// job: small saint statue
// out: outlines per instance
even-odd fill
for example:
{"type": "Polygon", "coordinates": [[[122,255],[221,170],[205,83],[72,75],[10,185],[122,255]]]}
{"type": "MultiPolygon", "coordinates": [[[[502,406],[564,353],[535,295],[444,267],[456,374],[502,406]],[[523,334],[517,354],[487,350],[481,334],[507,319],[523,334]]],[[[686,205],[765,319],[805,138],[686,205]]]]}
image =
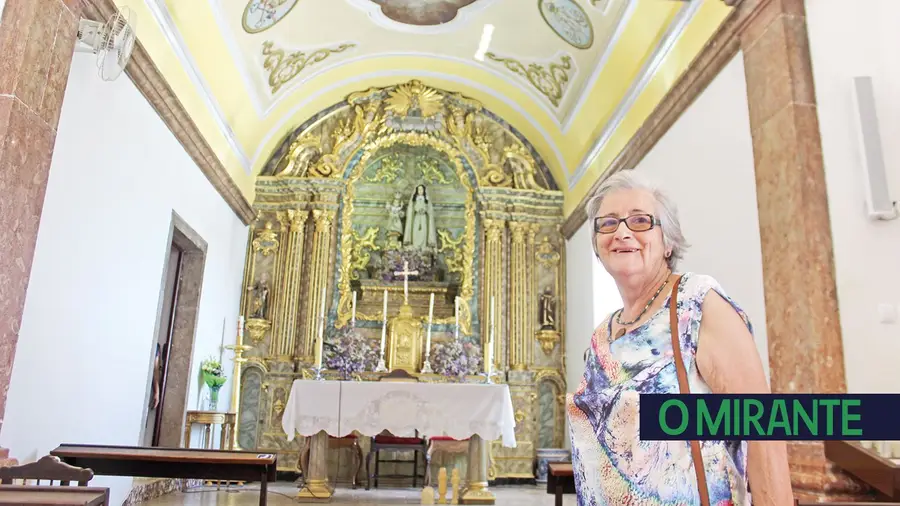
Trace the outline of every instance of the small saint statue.
{"type": "Polygon", "coordinates": [[[555,329],[555,298],[550,287],[546,287],[540,298],[540,320],[542,325],[542,329],[548,330],[551,329],[555,329]]]}
{"type": "Polygon", "coordinates": [[[410,198],[406,212],[406,220],[403,244],[417,250],[427,251],[437,246],[437,242],[433,204],[428,196],[425,185],[418,185],[410,198]]]}
{"type": "Polygon", "coordinates": [[[399,247],[399,240],[402,236],[404,232],[403,221],[404,211],[401,199],[401,194],[398,192],[394,194],[393,201],[388,203],[386,207],[388,213],[387,226],[387,236],[392,247],[395,243],[399,247]]]}
{"type": "Polygon", "coordinates": [[[267,302],[269,289],[267,275],[263,274],[260,280],[253,288],[253,296],[251,304],[251,318],[265,319],[267,308],[267,302]]]}

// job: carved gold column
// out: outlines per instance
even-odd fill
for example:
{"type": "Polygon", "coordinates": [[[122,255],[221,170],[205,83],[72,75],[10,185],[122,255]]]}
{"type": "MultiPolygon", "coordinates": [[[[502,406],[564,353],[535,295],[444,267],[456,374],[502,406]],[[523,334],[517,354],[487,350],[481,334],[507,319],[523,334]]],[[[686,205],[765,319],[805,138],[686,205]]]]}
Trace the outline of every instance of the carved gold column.
{"type": "Polygon", "coordinates": [[[491,296],[494,300],[494,315],[495,319],[493,359],[495,370],[501,370],[502,337],[503,317],[502,305],[503,299],[502,283],[503,279],[503,232],[505,221],[496,219],[484,219],[483,224],[485,236],[484,247],[485,247],[482,286],[483,299],[481,307],[482,311],[481,324],[483,355],[487,355],[485,348],[490,340],[490,310],[491,296]]]}
{"type": "Polygon", "coordinates": [[[287,210],[278,213],[282,226],[282,249],[280,257],[280,265],[276,266],[278,278],[276,304],[273,313],[273,337],[269,355],[283,359],[291,359],[295,349],[295,337],[297,329],[297,315],[299,308],[300,286],[303,262],[305,227],[309,212],[302,210],[287,210]]]}
{"type": "Polygon", "coordinates": [[[527,364],[526,343],[531,342],[528,338],[527,327],[532,315],[530,311],[531,303],[529,296],[529,274],[526,238],[526,234],[530,227],[529,223],[509,222],[511,234],[509,272],[509,365],[511,370],[524,370],[527,364]]]}
{"type": "Polygon", "coordinates": [[[534,363],[534,345],[533,338],[535,331],[535,324],[538,312],[538,292],[536,286],[537,281],[535,260],[535,238],[540,229],[540,225],[536,223],[531,223],[527,229],[526,234],[525,272],[526,280],[525,284],[526,288],[525,322],[523,340],[525,346],[524,351],[525,367],[531,367],[534,363]]]}
{"type": "Polygon", "coordinates": [[[304,338],[298,351],[301,357],[310,360],[313,355],[319,326],[312,322],[317,322],[322,303],[322,289],[329,285],[328,274],[331,268],[331,242],[332,226],[335,216],[335,211],[330,209],[318,209],[312,211],[314,225],[309,264],[309,280],[305,316],[306,325],[304,338]]]}

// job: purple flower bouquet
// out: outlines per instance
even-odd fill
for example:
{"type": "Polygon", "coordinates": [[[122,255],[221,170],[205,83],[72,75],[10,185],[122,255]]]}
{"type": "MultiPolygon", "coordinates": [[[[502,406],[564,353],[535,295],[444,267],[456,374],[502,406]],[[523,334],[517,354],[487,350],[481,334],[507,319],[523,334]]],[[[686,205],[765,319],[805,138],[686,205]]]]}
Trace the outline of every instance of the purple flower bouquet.
{"type": "Polygon", "coordinates": [[[476,374],[481,370],[482,356],[480,347],[470,342],[464,342],[460,340],[449,340],[451,341],[436,343],[432,347],[430,360],[435,371],[441,375],[460,377],[476,374]]]}
{"type": "Polygon", "coordinates": [[[338,371],[342,379],[349,380],[355,374],[374,369],[379,358],[377,351],[362,334],[347,324],[346,326],[331,333],[325,344],[324,361],[326,368],[338,371]]]}

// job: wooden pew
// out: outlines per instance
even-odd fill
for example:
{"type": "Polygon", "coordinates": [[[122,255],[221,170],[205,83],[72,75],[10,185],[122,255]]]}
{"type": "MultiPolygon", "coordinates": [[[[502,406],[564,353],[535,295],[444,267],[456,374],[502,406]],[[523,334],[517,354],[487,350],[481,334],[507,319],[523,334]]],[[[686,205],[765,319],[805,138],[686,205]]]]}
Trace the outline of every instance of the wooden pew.
{"type": "Polygon", "coordinates": [[[0,506],[54,505],[63,506],[109,506],[109,488],[91,487],[46,486],[0,485],[0,506]]]}
{"type": "Polygon", "coordinates": [[[862,447],[858,442],[844,441],[824,441],[824,448],[826,458],[850,474],[869,485],[879,493],[882,498],[895,502],[900,501],[900,466],[889,459],[883,457],[873,450],[862,447]]]}
{"type": "Polygon", "coordinates": [[[70,465],[92,469],[94,475],[216,480],[250,482],[260,480],[260,506],[266,506],[267,482],[276,479],[276,455],[245,451],[144,447],[62,444],[50,453],[70,465]]]}
{"type": "Polygon", "coordinates": [[[555,506],[562,506],[563,502],[563,495],[567,493],[571,494],[575,493],[575,489],[574,476],[572,464],[566,463],[550,463],[548,472],[547,493],[555,495],[555,506]]]}

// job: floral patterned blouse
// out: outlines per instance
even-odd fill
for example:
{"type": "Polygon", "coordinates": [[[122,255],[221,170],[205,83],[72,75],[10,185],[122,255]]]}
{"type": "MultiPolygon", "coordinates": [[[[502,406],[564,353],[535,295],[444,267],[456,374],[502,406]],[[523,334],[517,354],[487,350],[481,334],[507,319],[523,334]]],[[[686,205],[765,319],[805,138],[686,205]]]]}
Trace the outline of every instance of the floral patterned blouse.
{"type": "MultiPolygon", "coordinates": [[[[672,297],[668,297],[663,306],[646,322],[615,340],[611,340],[611,314],[594,332],[582,382],[577,392],[567,396],[567,410],[572,448],[572,459],[579,506],[615,506],[700,505],[689,442],[680,441],[641,441],[639,426],[639,393],[678,393],[679,389],[671,344],[669,308],[672,297]]],[[[713,289],[734,307],[752,332],[752,328],[744,311],[726,295],[717,282],[710,276],[686,273],[679,286],[677,314],[679,337],[688,377],[691,393],[709,393],[710,389],[698,372],[695,359],[704,298],[713,289]]],[[[746,442],[704,441],[701,445],[711,505],[750,505],[746,468],[746,442]]]]}

